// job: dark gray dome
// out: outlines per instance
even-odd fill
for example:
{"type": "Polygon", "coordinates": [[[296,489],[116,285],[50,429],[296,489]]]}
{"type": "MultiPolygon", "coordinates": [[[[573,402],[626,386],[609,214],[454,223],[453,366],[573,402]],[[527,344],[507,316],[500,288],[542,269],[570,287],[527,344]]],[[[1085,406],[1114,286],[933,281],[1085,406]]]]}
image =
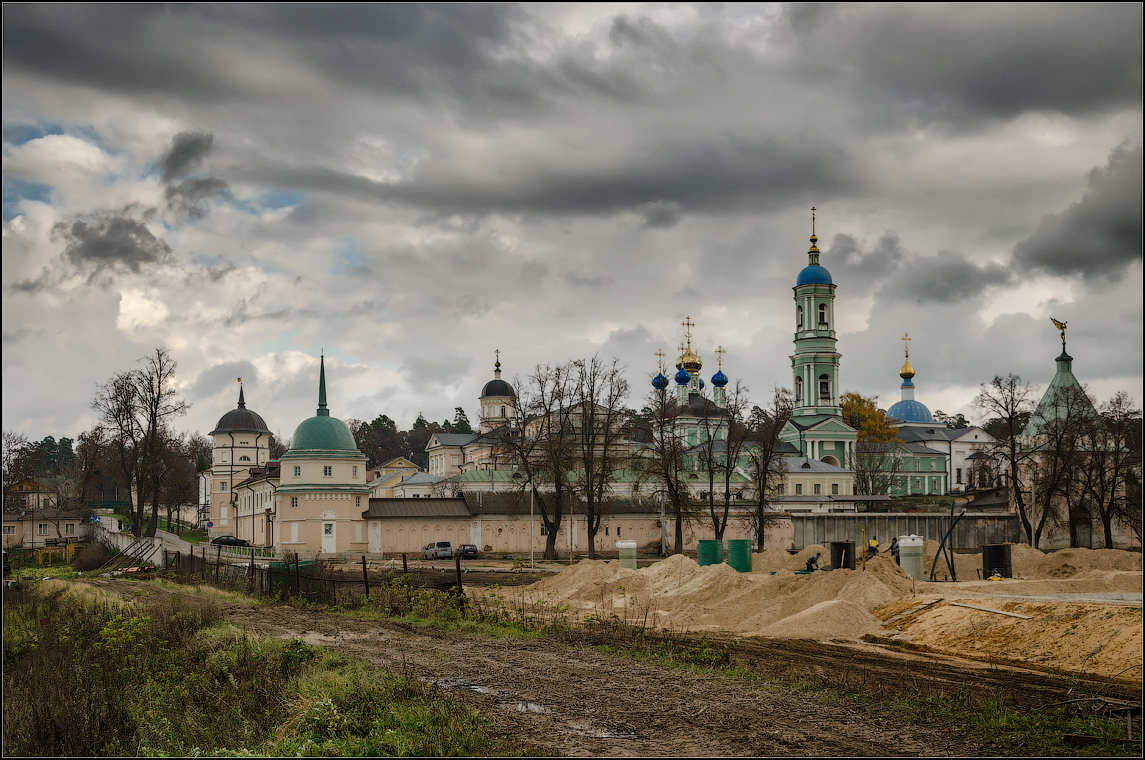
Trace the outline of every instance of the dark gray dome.
{"type": "Polygon", "coordinates": [[[240,387],[239,403],[237,408],[225,414],[219,421],[215,429],[210,434],[234,432],[271,433],[260,415],[246,408],[242,387],[240,387]]]}
{"type": "Polygon", "coordinates": [[[507,382],[498,378],[487,382],[483,388],[481,396],[484,397],[496,396],[503,397],[515,397],[514,388],[507,382]]]}

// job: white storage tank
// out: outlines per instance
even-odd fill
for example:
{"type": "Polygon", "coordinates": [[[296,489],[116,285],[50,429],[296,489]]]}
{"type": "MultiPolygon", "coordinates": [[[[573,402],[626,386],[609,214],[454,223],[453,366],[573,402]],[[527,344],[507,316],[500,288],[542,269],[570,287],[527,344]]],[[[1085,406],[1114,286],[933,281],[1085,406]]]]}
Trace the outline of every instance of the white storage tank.
{"type": "Polygon", "coordinates": [[[637,570],[637,542],[634,540],[623,540],[615,542],[619,552],[619,560],[621,568],[637,570]]]}
{"type": "Polygon", "coordinates": [[[908,536],[902,536],[898,538],[900,565],[905,572],[914,579],[925,580],[924,559],[924,548],[925,538],[912,534],[908,536]]]}

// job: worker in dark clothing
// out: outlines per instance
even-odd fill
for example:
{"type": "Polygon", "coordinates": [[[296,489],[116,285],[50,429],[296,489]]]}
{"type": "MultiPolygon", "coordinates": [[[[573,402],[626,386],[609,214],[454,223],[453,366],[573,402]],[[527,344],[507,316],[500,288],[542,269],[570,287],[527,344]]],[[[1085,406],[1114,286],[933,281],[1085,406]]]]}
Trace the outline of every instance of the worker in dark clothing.
{"type": "Polygon", "coordinates": [[[818,564],[821,553],[816,553],[815,555],[807,558],[806,563],[806,571],[813,571],[818,569],[818,564]]]}
{"type": "Polygon", "coordinates": [[[890,552],[893,558],[897,565],[900,565],[900,551],[897,539],[897,537],[892,537],[892,540],[890,548],[890,552]]]}

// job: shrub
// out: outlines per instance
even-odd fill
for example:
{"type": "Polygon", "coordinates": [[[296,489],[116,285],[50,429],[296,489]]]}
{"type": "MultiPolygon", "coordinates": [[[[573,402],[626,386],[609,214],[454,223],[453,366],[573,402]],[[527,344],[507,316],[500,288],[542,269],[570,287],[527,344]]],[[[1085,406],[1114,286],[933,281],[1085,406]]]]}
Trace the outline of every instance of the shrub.
{"type": "Polygon", "coordinates": [[[86,572],[97,569],[101,567],[108,562],[112,555],[108,548],[101,543],[96,542],[85,546],[75,557],[73,563],[74,569],[81,572],[86,572]]]}

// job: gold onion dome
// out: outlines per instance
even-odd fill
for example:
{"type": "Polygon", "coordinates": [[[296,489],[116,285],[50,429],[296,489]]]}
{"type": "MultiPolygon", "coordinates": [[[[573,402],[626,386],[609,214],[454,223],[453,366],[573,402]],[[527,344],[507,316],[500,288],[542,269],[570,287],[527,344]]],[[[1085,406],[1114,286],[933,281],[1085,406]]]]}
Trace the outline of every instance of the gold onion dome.
{"type": "Polygon", "coordinates": [[[908,359],[906,359],[903,366],[900,371],[900,377],[907,379],[911,379],[916,374],[908,359]]]}
{"type": "Polygon", "coordinates": [[[700,357],[692,351],[689,344],[679,358],[676,366],[686,370],[692,374],[698,373],[702,367],[702,361],[700,357]]]}

